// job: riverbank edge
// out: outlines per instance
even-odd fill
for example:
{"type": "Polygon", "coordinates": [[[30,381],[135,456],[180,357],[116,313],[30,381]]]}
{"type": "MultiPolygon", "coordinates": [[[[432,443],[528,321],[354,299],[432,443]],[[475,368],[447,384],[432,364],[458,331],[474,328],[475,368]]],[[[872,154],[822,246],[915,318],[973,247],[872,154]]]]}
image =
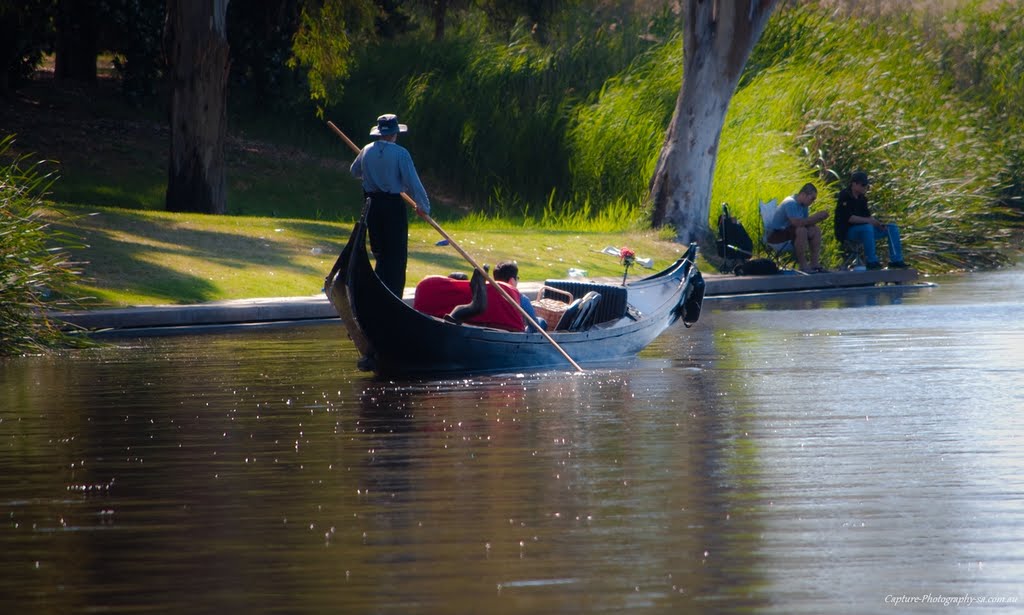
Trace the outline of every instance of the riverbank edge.
{"type": "MultiPolygon", "coordinates": [[[[57,312],[51,312],[48,317],[66,329],[99,333],[113,331],[126,332],[185,327],[236,325],[337,319],[338,315],[324,294],[306,296],[245,299],[183,305],[152,305],[121,308],[57,312]]],[[[919,276],[917,270],[841,271],[809,275],[790,273],[767,276],[743,276],[704,274],[706,285],[705,296],[709,298],[745,295],[873,287],[879,285],[906,285],[916,283],[919,276]]],[[[529,296],[536,294],[541,283],[523,283],[519,290],[529,296]]],[[[407,287],[403,298],[411,303],[415,288],[407,287]]],[[[615,284],[618,280],[595,279],[591,281],[615,284]]]]}

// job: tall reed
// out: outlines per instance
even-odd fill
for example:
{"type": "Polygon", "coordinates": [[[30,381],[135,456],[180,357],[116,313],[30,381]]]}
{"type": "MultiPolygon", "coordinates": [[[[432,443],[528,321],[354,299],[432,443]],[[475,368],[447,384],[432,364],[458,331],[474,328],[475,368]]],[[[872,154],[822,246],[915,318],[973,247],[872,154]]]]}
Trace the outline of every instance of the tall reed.
{"type": "Polygon", "coordinates": [[[42,196],[53,178],[40,172],[36,165],[26,163],[26,158],[9,156],[14,136],[0,138],[0,160],[11,160],[5,165],[0,165],[0,357],[40,352],[49,348],[83,342],[70,337],[48,318],[46,310],[62,304],[54,299],[67,286],[77,271],[62,248],[54,247],[53,242],[70,239],[55,232],[41,218],[42,196]]]}
{"type": "Polygon", "coordinates": [[[427,155],[417,155],[417,166],[471,200],[484,202],[497,189],[514,192],[528,202],[543,205],[553,189],[560,194],[569,194],[569,157],[567,135],[576,105],[593,97],[609,77],[621,71],[637,53],[654,45],[643,24],[628,22],[613,26],[589,17],[582,12],[561,18],[563,26],[570,29],[546,47],[538,44],[523,23],[502,36],[486,34],[478,22],[471,22],[440,43],[415,36],[363,50],[353,71],[348,94],[330,113],[359,127],[383,111],[395,111],[413,127],[403,141],[427,155]]]}

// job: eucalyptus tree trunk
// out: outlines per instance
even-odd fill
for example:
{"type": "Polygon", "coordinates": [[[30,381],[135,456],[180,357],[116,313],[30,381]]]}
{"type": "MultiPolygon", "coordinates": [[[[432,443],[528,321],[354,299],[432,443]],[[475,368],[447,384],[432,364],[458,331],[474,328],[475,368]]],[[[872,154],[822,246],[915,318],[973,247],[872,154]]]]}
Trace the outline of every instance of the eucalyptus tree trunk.
{"type": "Polygon", "coordinates": [[[228,0],[168,0],[165,39],[171,84],[170,107],[170,130],[171,134],[166,209],[170,211],[184,211],[219,214],[225,213],[227,208],[224,145],[226,137],[226,103],[229,63],[229,48],[226,31],[226,13],[228,0]]]}
{"type": "Polygon", "coordinates": [[[683,12],[684,42],[684,61],[682,86],[650,186],[653,225],[673,224],[677,233],[677,240],[683,243],[698,241],[705,235],[708,223],[711,188],[722,127],[729,104],[750,53],[761,35],[777,0],[685,0],[683,12]]]}

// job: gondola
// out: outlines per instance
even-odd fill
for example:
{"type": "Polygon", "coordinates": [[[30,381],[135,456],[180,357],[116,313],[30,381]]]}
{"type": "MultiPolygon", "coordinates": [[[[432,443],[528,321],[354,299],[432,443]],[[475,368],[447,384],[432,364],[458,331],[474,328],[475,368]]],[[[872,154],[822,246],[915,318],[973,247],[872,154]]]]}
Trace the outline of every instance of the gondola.
{"type": "MultiPolygon", "coordinates": [[[[453,322],[419,312],[384,286],[373,270],[367,250],[365,222],[361,216],[325,282],[325,292],[338,313],[352,341],[364,357],[359,367],[382,375],[456,375],[491,372],[514,372],[571,369],[567,360],[547,338],[536,331],[516,332],[453,322]]],[[[547,280],[544,285],[569,291],[576,297],[599,295],[600,301],[593,301],[594,309],[586,310],[587,318],[573,318],[575,326],[549,332],[550,337],[581,366],[599,364],[634,356],[679,319],[688,327],[698,320],[705,286],[695,262],[698,249],[694,243],[674,264],[659,273],[622,285],[588,283],[571,280],[547,280]]]]}

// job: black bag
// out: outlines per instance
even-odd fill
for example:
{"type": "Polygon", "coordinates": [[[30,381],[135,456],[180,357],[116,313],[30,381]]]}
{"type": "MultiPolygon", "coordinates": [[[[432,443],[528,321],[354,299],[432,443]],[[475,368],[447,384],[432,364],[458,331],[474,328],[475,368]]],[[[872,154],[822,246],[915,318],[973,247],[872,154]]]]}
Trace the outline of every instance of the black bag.
{"type": "Polygon", "coordinates": [[[738,276],[773,275],[779,273],[779,269],[775,262],[766,258],[759,258],[747,261],[736,266],[732,273],[738,276]]]}
{"type": "Polygon", "coordinates": [[[729,216],[727,208],[723,204],[723,211],[718,220],[718,235],[716,239],[717,252],[720,257],[727,259],[745,261],[752,257],[753,242],[743,226],[733,217],[729,216]]]}

